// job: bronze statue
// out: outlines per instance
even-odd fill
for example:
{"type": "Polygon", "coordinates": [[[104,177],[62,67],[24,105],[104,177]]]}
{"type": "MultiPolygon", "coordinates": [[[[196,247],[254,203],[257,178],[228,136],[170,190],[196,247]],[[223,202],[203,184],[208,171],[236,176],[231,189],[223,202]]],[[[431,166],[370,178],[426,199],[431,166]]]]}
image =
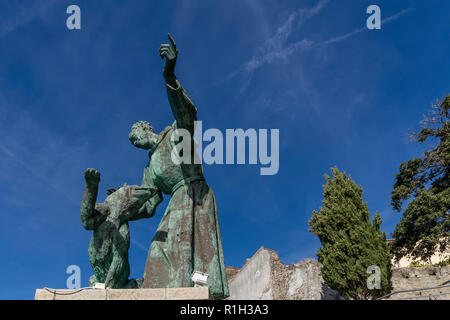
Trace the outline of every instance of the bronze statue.
{"type": "MultiPolygon", "coordinates": [[[[169,102],[175,121],[172,126],[168,127],[158,134],[153,129],[148,122],[141,121],[133,125],[129,137],[133,145],[139,148],[149,150],[149,161],[144,170],[142,187],[149,188],[156,187],[166,194],[171,195],[170,201],[151,244],[145,268],[143,288],[188,287],[194,286],[190,277],[195,270],[209,275],[207,283],[213,298],[221,299],[229,296],[215,197],[212,190],[205,181],[202,165],[195,162],[176,164],[171,158],[171,153],[176,143],[173,138],[179,128],[188,130],[193,141],[197,111],[189,96],[176,78],[174,73],[178,52],[173,38],[169,35],[170,44],[162,44],[159,49],[159,54],[166,61],[163,73],[169,102]]],[[[153,214],[154,208],[162,199],[159,195],[154,197],[153,204],[147,204],[148,215],[153,214]]],[[[197,155],[192,149],[192,158],[197,155]]]]}
{"type": "Polygon", "coordinates": [[[95,274],[89,280],[91,286],[98,282],[103,283],[109,288],[137,288],[137,283],[135,279],[129,280],[130,268],[128,258],[128,252],[130,244],[130,235],[128,221],[151,217],[154,213],[149,206],[158,198],[152,197],[159,192],[156,187],[122,186],[118,190],[108,189],[109,194],[104,203],[96,203],[101,173],[94,169],[86,169],[85,174],[86,186],[81,206],[81,220],[85,230],[94,230],[88,251],[91,265],[95,274]]]}

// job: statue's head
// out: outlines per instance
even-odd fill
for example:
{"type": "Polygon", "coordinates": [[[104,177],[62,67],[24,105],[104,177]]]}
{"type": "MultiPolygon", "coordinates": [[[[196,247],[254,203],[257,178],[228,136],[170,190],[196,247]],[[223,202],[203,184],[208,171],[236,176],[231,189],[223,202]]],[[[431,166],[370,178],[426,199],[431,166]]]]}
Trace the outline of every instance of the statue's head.
{"type": "Polygon", "coordinates": [[[144,149],[149,150],[155,146],[157,139],[158,135],[154,131],[150,124],[146,121],[139,121],[132,126],[131,131],[129,135],[129,139],[134,146],[144,149]]]}

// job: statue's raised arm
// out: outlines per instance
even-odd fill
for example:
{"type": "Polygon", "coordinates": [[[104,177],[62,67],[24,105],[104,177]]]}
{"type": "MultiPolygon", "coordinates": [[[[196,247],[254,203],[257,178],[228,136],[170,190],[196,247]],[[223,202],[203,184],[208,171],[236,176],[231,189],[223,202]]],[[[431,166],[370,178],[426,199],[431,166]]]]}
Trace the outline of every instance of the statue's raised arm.
{"type": "MultiPolygon", "coordinates": [[[[195,270],[209,275],[207,283],[212,299],[223,299],[229,296],[222,245],[220,234],[215,196],[205,180],[201,161],[174,161],[174,154],[177,136],[190,140],[191,146],[195,144],[194,129],[197,115],[196,108],[176,78],[174,73],[178,52],[175,42],[169,34],[170,44],[162,44],[159,48],[159,56],[166,61],[163,74],[169,101],[175,121],[173,125],[156,134],[148,122],[141,121],[134,124],[128,137],[134,146],[149,150],[149,162],[145,168],[142,187],[149,188],[156,187],[160,192],[145,203],[145,208],[139,208],[138,217],[142,213],[152,216],[155,208],[162,200],[162,193],[170,195],[170,200],[151,243],[144,274],[143,288],[184,288],[193,286],[192,275],[195,270]],[[184,130],[188,130],[192,136],[186,137],[184,130]]],[[[191,156],[196,156],[196,148],[190,148],[191,156]]],[[[183,158],[187,155],[183,149],[183,158]]]]}
{"type": "Polygon", "coordinates": [[[194,122],[197,118],[196,117],[197,110],[189,97],[187,93],[176,78],[174,72],[178,54],[178,50],[175,41],[169,33],[168,37],[171,43],[172,44],[162,44],[159,49],[159,54],[163,59],[166,58],[166,61],[163,74],[165,80],[168,97],[172,112],[176,121],[177,128],[183,128],[189,130],[193,135],[194,131],[194,122]]]}

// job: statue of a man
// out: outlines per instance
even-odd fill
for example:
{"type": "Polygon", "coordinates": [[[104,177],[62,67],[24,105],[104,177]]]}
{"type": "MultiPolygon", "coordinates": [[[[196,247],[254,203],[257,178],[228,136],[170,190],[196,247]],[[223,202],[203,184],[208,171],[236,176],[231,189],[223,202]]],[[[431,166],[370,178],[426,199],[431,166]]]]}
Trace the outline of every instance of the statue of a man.
{"type": "Polygon", "coordinates": [[[215,197],[212,190],[205,181],[202,165],[193,159],[196,153],[193,147],[191,163],[176,163],[172,161],[171,154],[175,144],[172,134],[179,128],[188,130],[194,146],[194,123],[197,111],[191,100],[175,76],[174,72],[178,51],[173,38],[169,35],[170,44],[162,44],[159,49],[160,56],[166,59],[163,74],[165,81],[168,98],[175,121],[172,126],[168,127],[158,134],[153,129],[148,122],[141,121],[133,125],[129,137],[133,145],[139,148],[149,150],[149,162],[144,170],[142,187],[148,187],[157,186],[163,193],[171,195],[170,201],[151,244],[145,268],[143,288],[193,287],[191,276],[194,271],[205,273],[209,275],[207,282],[211,294],[214,299],[221,299],[229,296],[215,197]]]}
{"type": "Polygon", "coordinates": [[[94,169],[86,169],[85,174],[86,186],[81,205],[81,220],[85,230],[94,230],[89,247],[89,257],[94,273],[89,282],[92,287],[96,282],[103,283],[109,288],[137,288],[137,283],[135,279],[128,280],[130,269],[128,257],[128,252],[130,244],[129,221],[150,217],[154,214],[159,191],[155,187],[123,186],[117,190],[109,189],[108,196],[103,203],[96,203],[100,178],[100,172],[94,169]]]}

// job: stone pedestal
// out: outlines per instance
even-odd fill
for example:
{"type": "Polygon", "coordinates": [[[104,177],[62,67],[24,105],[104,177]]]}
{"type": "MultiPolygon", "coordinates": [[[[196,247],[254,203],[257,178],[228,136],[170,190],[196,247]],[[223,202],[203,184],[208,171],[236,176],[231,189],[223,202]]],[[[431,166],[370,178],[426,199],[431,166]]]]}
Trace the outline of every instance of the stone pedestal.
{"type": "Polygon", "coordinates": [[[210,299],[210,296],[208,287],[190,287],[186,288],[172,288],[150,289],[82,289],[78,290],[62,289],[50,289],[46,288],[42,289],[37,289],[35,295],[35,300],[206,300],[210,299]]]}

